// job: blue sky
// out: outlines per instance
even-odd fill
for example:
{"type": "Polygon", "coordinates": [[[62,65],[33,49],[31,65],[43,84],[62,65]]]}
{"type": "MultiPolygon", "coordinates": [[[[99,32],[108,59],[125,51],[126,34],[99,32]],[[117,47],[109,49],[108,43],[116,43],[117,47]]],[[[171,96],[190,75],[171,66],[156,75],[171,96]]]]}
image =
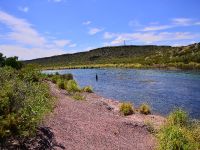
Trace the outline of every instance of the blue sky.
{"type": "Polygon", "coordinates": [[[30,59],[55,55],[84,51],[103,46],[109,46],[122,45],[125,39],[127,45],[145,45],[149,44],[158,45],[168,45],[177,46],[200,42],[200,0],[0,0],[0,51],[7,56],[19,56],[20,59],[30,59]]]}

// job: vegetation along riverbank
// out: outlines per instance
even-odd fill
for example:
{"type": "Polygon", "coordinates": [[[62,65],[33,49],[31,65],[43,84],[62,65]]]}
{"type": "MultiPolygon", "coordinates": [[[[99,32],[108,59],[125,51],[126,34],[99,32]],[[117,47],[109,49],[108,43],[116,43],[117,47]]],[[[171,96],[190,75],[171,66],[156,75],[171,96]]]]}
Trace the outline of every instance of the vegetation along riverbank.
{"type": "Polygon", "coordinates": [[[200,129],[200,125],[198,120],[192,120],[188,117],[187,113],[180,109],[175,110],[165,118],[161,116],[151,114],[151,109],[149,105],[144,103],[139,107],[135,109],[134,104],[127,102],[122,103],[116,100],[107,99],[93,93],[93,89],[89,86],[81,88],[74,79],[72,74],[61,75],[57,73],[53,75],[42,74],[38,69],[30,65],[26,66],[16,65],[21,63],[15,58],[9,58],[3,57],[0,69],[0,144],[0,149],[90,149],[141,149],[145,150],[152,149],[169,150],[173,149],[196,150],[200,149],[200,139],[199,135],[200,129]],[[5,63],[6,59],[14,61],[11,63],[5,63]]]}

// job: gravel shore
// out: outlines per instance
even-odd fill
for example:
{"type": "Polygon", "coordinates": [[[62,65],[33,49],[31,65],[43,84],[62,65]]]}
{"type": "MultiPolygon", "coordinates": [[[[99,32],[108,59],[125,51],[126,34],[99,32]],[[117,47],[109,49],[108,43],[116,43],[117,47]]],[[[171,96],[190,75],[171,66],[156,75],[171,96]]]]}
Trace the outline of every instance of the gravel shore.
{"type": "Polygon", "coordinates": [[[49,82],[50,88],[52,95],[57,98],[56,105],[52,113],[46,120],[44,124],[49,127],[54,134],[56,140],[61,146],[56,149],[79,150],[144,150],[151,150],[155,149],[156,143],[156,139],[148,130],[144,122],[151,121],[155,126],[159,127],[163,123],[165,119],[160,116],[135,114],[127,117],[120,115],[118,109],[119,102],[114,100],[106,99],[93,93],[84,93],[86,100],[84,101],[77,101],[73,99],[63,90],[59,90],[56,85],[49,82]]]}

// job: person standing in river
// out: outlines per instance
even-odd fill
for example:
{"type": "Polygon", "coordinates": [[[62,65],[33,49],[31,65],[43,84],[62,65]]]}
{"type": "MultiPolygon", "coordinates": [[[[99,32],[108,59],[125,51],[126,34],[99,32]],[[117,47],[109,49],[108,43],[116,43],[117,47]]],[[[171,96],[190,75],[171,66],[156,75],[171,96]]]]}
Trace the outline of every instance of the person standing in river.
{"type": "Polygon", "coordinates": [[[98,75],[96,73],[96,81],[98,81],[98,75]]]}

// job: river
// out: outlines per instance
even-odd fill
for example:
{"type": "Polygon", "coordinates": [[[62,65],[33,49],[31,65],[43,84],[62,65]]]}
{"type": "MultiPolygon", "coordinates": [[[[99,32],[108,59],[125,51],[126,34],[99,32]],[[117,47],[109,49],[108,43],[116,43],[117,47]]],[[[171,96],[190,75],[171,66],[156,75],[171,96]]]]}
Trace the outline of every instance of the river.
{"type": "Polygon", "coordinates": [[[82,87],[87,85],[91,85],[96,93],[107,98],[116,99],[120,101],[129,101],[133,103],[137,108],[141,103],[145,102],[151,105],[153,113],[156,114],[166,115],[175,108],[180,107],[187,111],[192,118],[200,119],[200,72],[188,71],[171,71],[163,70],[123,69],[118,69],[76,69],[54,70],[48,70],[42,72],[48,73],[52,73],[59,72],[60,74],[71,73],[73,74],[75,79],[79,84],[82,87]],[[98,76],[98,81],[96,81],[96,73],[98,76]]]}

